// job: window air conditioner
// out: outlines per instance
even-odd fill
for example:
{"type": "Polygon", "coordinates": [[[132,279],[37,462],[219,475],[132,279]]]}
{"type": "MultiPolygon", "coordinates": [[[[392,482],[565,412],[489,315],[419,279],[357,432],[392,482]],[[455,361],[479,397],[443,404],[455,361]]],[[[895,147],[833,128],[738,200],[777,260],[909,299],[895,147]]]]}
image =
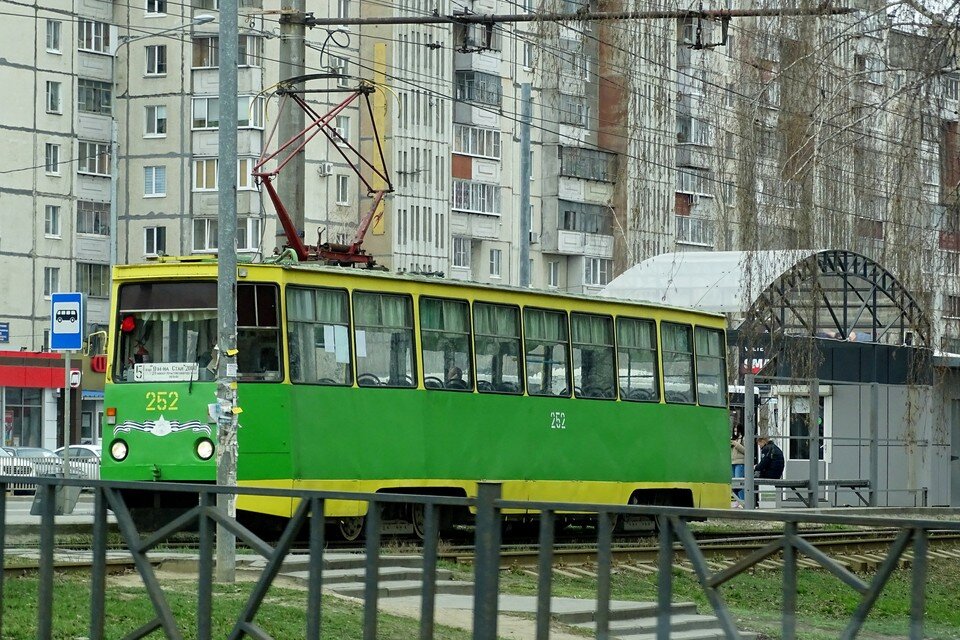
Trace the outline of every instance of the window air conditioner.
{"type": "Polygon", "coordinates": [[[332,175],[333,171],[333,162],[320,162],[318,169],[318,173],[320,177],[324,177],[332,175]]]}
{"type": "Polygon", "coordinates": [[[532,231],[530,231],[529,234],[529,240],[530,244],[535,244],[539,243],[540,239],[540,233],[532,231]]]}

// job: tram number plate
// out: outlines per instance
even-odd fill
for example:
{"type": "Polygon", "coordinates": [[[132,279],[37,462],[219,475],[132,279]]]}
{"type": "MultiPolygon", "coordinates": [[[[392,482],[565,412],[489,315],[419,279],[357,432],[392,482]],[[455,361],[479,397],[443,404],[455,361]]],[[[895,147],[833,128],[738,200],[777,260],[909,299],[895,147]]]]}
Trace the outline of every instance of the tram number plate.
{"type": "Polygon", "coordinates": [[[161,391],[157,392],[150,391],[145,393],[146,399],[146,411],[172,411],[178,409],[179,393],[174,391],[168,392],[161,391]]]}
{"type": "Polygon", "coordinates": [[[550,425],[551,429],[566,429],[565,416],[565,412],[550,412],[550,425]]]}

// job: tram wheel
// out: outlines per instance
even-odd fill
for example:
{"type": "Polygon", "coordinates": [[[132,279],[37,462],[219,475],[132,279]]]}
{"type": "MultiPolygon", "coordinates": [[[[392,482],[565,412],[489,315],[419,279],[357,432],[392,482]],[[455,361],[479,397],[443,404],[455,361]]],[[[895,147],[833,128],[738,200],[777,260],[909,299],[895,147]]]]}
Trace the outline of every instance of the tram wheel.
{"type": "Polygon", "coordinates": [[[417,503],[410,506],[410,520],[413,528],[413,532],[416,538],[422,542],[425,538],[425,505],[417,503]]]}
{"type": "Polygon", "coordinates": [[[356,517],[346,517],[338,519],[338,529],[341,536],[346,542],[354,542],[362,536],[364,525],[364,519],[361,515],[356,517]]]}

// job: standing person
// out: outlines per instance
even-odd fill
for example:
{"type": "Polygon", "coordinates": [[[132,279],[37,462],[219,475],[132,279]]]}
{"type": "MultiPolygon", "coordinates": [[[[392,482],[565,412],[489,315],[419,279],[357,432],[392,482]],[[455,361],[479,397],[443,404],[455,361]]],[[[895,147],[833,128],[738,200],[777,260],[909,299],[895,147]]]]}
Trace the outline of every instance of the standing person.
{"type": "Polygon", "coordinates": [[[758,438],[758,444],[761,449],[761,456],[760,460],[755,467],[754,471],[757,478],[777,479],[781,479],[784,469],[784,456],[782,450],[767,436],[762,436],[758,438]]]}
{"type": "MultiPolygon", "coordinates": [[[[743,443],[743,438],[744,434],[742,425],[735,424],[733,428],[730,442],[731,452],[732,478],[743,478],[745,469],[745,451],[743,443]]],[[[736,498],[731,506],[734,508],[742,508],[742,502],[744,498],[744,491],[742,487],[734,490],[734,494],[736,498]]]]}

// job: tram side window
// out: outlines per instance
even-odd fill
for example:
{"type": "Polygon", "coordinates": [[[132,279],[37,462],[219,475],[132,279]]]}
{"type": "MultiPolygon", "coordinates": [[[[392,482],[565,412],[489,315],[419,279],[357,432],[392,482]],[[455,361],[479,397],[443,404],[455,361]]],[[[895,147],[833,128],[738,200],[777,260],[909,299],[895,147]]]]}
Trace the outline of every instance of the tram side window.
{"type": "Polygon", "coordinates": [[[695,333],[697,385],[698,398],[701,405],[719,407],[726,406],[726,378],[725,357],[722,332],[697,326],[695,333]]]}
{"type": "Polygon", "coordinates": [[[657,402],[659,401],[656,329],[654,321],[629,318],[617,318],[617,338],[620,394],[622,400],[657,402]]]}
{"type": "Polygon", "coordinates": [[[280,346],[279,308],[278,303],[277,286],[269,284],[240,284],[237,288],[237,360],[239,381],[279,381],[281,376],[280,356],[282,352],[280,346]]]}
{"type": "Polygon", "coordinates": [[[420,298],[420,319],[424,383],[427,389],[473,390],[471,369],[469,304],[465,301],[428,298],[420,298]]]}
{"type": "Polygon", "coordinates": [[[690,326],[663,322],[661,326],[662,352],[663,360],[664,394],[668,403],[694,403],[694,367],[692,343],[690,326]]]}
{"type": "Polygon", "coordinates": [[[568,364],[568,330],[566,313],[525,308],[524,318],[525,356],[528,394],[543,396],[569,396],[570,386],[568,364]]]}
{"type": "Polygon", "coordinates": [[[477,381],[477,390],[482,393],[499,393],[520,394],[523,390],[522,384],[520,324],[520,314],[518,307],[477,302],[473,304],[477,381]]]}
{"type": "Polygon", "coordinates": [[[290,377],[293,382],[327,385],[352,385],[352,372],[350,364],[349,309],[348,294],[344,291],[320,289],[310,289],[289,287],[286,294],[290,367],[290,377]]]}
{"type": "Polygon", "coordinates": [[[369,386],[416,387],[413,345],[413,317],[411,300],[408,296],[357,292],[354,295],[354,320],[358,386],[369,386]]]}
{"type": "Polygon", "coordinates": [[[575,385],[575,393],[578,398],[616,398],[613,324],[611,317],[572,313],[571,319],[573,370],[575,385]]]}

